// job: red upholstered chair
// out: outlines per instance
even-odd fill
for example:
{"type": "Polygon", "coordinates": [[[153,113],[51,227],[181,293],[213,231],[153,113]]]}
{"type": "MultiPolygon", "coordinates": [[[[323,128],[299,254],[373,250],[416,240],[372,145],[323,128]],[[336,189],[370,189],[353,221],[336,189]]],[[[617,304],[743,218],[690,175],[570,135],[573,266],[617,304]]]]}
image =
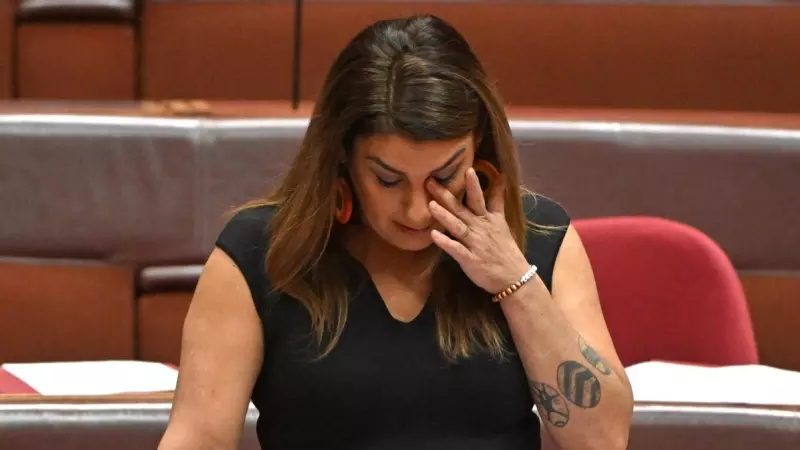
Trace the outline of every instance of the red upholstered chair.
{"type": "Polygon", "coordinates": [[[581,237],[592,264],[606,321],[622,362],[626,367],[643,361],[658,360],[715,365],[729,365],[758,363],[755,338],[744,293],[736,272],[724,251],[705,234],[687,225],[670,220],[648,217],[616,217],[575,220],[574,225],[581,237]]]}

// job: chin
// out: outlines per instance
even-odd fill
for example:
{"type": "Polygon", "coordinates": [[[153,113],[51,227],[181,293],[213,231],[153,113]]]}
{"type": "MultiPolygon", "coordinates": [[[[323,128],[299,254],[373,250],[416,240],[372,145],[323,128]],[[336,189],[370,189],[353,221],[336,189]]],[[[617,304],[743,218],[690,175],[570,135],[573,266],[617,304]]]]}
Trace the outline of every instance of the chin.
{"type": "Polygon", "coordinates": [[[425,238],[411,238],[402,236],[398,237],[389,242],[394,246],[401,250],[412,252],[424,251],[434,244],[432,239],[429,236],[425,238]]]}

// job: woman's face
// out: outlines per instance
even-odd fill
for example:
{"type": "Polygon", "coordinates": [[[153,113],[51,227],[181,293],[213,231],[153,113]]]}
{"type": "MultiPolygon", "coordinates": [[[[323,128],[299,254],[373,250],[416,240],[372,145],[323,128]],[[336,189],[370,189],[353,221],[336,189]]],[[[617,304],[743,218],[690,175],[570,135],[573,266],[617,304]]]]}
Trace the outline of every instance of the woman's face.
{"type": "Polygon", "coordinates": [[[463,138],[450,140],[417,142],[396,134],[382,134],[356,139],[353,155],[349,167],[352,183],[361,209],[362,221],[386,242],[398,248],[409,251],[424,250],[432,244],[430,234],[432,227],[442,231],[442,226],[433,222],[428,206],[431,197],[424,184],[430,180],[440,183],[460,198],[465,190],[465,174],[467,169],[472,166],[475,154],[474,140],[471,134],[463,138]]]}

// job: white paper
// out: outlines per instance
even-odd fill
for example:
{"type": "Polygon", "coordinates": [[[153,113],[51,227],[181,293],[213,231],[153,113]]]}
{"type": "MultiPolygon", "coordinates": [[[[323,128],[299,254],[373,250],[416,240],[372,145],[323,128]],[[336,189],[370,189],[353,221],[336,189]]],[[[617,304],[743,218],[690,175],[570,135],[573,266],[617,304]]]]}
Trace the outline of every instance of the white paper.
{"type": "Polygon", "coordinates": [[[627,368],[626,372],[631,382],[635,401],[654,402],[725,403],[764,405],[800,405],[800,372],[786,370],[760,365],[747,365],[716,367],[697,366],[654,361],[634,365],[627,368]]]}
{"type": "Polygon", "coordinates": [[[92,361],[88,362],[59,362],[37,363],[3,364],[2,368],[27,384],[42,395],[62,395],[66,396],[95,395],[108,395],[130,393],[170,392],[176,389],[178,371],[174,368],[160,363],[137,361],[92,361]]]}

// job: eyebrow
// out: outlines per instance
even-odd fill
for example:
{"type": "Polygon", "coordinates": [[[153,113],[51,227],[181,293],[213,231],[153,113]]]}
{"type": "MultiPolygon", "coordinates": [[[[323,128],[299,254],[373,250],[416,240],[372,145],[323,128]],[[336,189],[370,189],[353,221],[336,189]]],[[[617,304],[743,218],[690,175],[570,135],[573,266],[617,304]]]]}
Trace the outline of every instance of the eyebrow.
{"type": "MultiPolygon", "coordinates": [[[[384,169],[395,174],[403,176],[405,175],[404,172],[390,166],[384,162],[380,158],[373,156],[368,156],[367,159],[372,161],[380,166],[384,169]]],[[[433,170],[432,173],[441,171],[449,166],[460,156],[466,151],[467,147],[462,147],[451,156],[445,163],[438,167],[433,170]]]]}

